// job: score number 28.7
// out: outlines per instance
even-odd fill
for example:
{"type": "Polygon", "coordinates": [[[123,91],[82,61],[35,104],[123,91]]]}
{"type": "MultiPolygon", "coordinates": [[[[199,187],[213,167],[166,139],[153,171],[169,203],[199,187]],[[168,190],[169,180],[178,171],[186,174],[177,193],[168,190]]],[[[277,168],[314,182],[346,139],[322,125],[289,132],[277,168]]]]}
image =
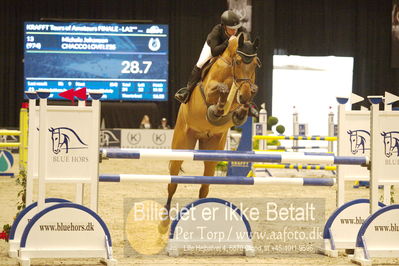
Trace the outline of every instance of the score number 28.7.
{"type": "Polygon", "coordinates": [[[138,61],[122,61],[121,64],[123,66],[123,70],[122,68],[121,73],[130,74],[138,74],[136,73],[143,74],[141,73],[145,74],[149,71],[152,64],[152,61],[142,61],[141,63],[138,61]]]}

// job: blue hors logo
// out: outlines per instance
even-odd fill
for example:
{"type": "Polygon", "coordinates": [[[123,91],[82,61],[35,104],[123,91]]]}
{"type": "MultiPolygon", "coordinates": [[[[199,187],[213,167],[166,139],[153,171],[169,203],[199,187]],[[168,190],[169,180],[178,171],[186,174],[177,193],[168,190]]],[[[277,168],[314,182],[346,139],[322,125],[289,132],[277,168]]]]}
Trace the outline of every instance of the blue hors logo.
{"type": "Polygon", "coordinates": [[[100,132],[100,146],[103,147],[108,147],[111,145],[120,143],[120,141],[116,135],[112,131],[108,130],[103,130],[101,131],[100,132]]]}
{"type": "Polygon", "coordinates": [[[382,132],[381,134],[384,138],[385,156],[389,158],[390,157],[392,156],[394,152],[396,152],[396,156],[399,156],[399,131],[391,131],[389,132],[382,132]]]}
{"type": "Polygon", "coordinates": [[[350,138],[349,137],[351,148],[351,153],[354,154],[358,154],[358,152],[359,152],[363,154],[365,153],[365,150],[369,150],[370,149],[369,145],[370,141],[370,135],[369,131],[363,130],[348,130],[347,133],[349,134],[350,138]]]}
{"type": "Polygon", "coordinates": [[[84,143],[77,133],[72,129],[67,127],[60,127],[56,128],[51,127],[49,130],[52,134],[51,133],[52,145],[52,150],[54,154],[58,154],[63,150],[67,153],[68,153],[70,149],[86,149],[88,148],[86,143],[84,143]]]}

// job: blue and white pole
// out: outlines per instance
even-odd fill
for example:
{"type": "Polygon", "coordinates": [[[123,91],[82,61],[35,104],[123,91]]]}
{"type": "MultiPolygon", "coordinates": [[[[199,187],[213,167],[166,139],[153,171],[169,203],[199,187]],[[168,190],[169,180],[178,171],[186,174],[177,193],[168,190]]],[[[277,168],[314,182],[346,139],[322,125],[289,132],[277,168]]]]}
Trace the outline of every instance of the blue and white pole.
{"type": "Polygon", "coordinates": [[[127,174],[107,174],[99,176],[99,182],[126,182],[147,183],[170,184],[168,183],[181,184],[209,184],[232,185],[286,185],[309,186],[332,186],[336,183],[334,178],[295,178],[287,177],[271,178],[265,177],[259,178],[235,176],[224,177],[210,176],[182,176],[160,175],[149,175],[127,174]]]}
{"type": "Polygon", "coordinates": [[[231,161],[254,162],[294,163],[323,164],[335,164],[358,165],[362,165],[364,166],[369,164],[369,157],[342,156],[336,156],[326,153],[300,153],[296,152],[276,153],[265,152],[259,151],[255,152],[251,151],[247,152],[239,152],[217,151],[195,150],[143,149],[102,149],[103,156],[107,158],[142,159],[186,160],[189,161],[231,161]]]}

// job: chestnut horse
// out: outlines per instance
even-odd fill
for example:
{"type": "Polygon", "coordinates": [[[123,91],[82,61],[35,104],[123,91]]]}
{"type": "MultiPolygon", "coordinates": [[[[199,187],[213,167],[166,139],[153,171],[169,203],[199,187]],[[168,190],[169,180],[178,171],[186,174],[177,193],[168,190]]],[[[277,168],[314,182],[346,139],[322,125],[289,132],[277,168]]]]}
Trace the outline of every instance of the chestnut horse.
{"type": "MultiPolygon", "coordinates": [[[[179,110],[172,141],[172,149],[186,149],[193,150],[198,140],[200,150],[223,150],[225,146],[227,133],[229,128],[235,125],[241,125],[246,121],[248,113],[249,105],[258,89],[255,83],[255,71],[257,66],[260,66],[260,62],[257,56],[257,51],[259,42],[257,38],[254,42],[244,40],[244,35],[240,33],[239,37],[235,37],[229,40],[229,44],[223,54],[217,58],[203,79],[194,89],[188,103],[181,105],[179,110]]],[[[204,176],[213,176],[217,162],[206,161],[204,164],[204,176]]],[[[183,161],[179,161],[173,160],[169,164],[170,175],[178,175],[183,161]]],[[[168,184],[168,198],[165,208],[169,211],[172,198],[177,188],[177,184],[168,184]]],[[[209,184],[202,184],[199,193],[199,198],[204,198],[208,195],[209,189],[209,184]]],[[[165,231],[170,221],[168,216],[167,219],[162,222],[160,231],[165,231]]]]}

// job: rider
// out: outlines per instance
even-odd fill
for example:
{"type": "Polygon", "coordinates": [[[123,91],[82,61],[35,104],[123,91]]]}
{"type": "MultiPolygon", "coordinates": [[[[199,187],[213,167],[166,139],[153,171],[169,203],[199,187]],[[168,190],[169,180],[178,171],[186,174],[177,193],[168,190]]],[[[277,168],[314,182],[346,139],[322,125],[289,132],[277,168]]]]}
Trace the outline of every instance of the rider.
{"type": "MultiPolygon", "coordinates": [[[[199,58],[191,73],[186,87],[182,88],[175,94],[175,98],[182,103],[187,103],[194,88],[199,81],[201,77],[201,69],[206,62],[213,57],[221,55],[227,47],[230,37],[243,33],[249,36],[249,35],[245,27],[243,27],[239,17],[237,14],[230,10],[228,10],[223,12],[221,16],[221,23],[216,25],[208,35],[205,43],[203,47],[199,58]]],[[[257,116],[256,106],[251,105],[250,112],[255,116],[257,116]]]]}

